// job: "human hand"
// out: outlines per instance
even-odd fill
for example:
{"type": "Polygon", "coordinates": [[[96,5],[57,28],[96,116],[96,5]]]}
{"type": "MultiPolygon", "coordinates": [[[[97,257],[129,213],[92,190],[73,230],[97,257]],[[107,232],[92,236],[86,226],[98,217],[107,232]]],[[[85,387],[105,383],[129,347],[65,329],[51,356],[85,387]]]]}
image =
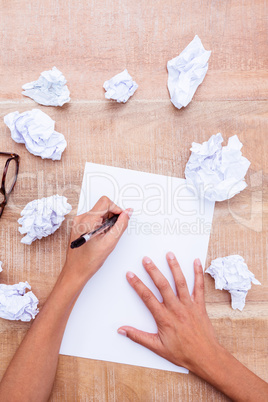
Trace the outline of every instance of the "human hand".
{"type": "Polygon", "coordinates": [[[123,326],[118,329],[118,333],[126,336],[135,342],[140,344],[151,350],[155,353],[177,365],[183,366],[199,375],[205,362],[214,357],[220,347],[217,341],[213,328],[206,311],[204,296],[204,283],[203,270],[199,259],[194,261],[195,282],[192,296],[190,296],[185,278],[179,265],[173,253],[169,252],[167,255],[167,260],[175,281],[177,295],[175,295],[168,281],[148,257],[144,257],[143,261],[143,265],[162,295],[163,301],[161,304],[153,294],[143,283],[137,276],[130,272],[127,273],[127,280],[143,301],[152,314],[156,322],[158,329],[158,334],[147,333],[128,326],[123,326]]]}
{"type": "Polygon", "coordinates": [[[108,256],[113,250],[127,227],[129,219],[132,213],[132,209],[128,209],[124,211],[116,205],[107,197],[103,195],[90,211],[74,218],[74,224],[72,228],[66,259],[65,265],[63,269],[65,271],[71,272],[85,284],[97,271],[101,267],[108,256]],[[80,247],[73,249],[70,248],[70,243],[82,234],[92,231],[101,225],[105,219],[109,218],[115,214],[119,214],[119,217],[114,226],[105,233],[100,234],[94,237],[89,241],[80,247]]]}

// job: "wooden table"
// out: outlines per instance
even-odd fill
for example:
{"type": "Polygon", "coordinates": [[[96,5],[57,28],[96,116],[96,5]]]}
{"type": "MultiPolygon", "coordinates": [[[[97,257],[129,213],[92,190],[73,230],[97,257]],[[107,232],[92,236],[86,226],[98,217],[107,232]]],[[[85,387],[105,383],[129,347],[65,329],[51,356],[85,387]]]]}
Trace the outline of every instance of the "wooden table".
{"type": "MultiPolygon", "coordinates": [[[[2,51],[0,74],[1,135],[0,150],[18,152],[21,157],[20,175],[14,192],[0,222],[0,260],[4,261],[0,282],[11,284],[27,280],[38,297],[42,306],[53,286],[64,262],[68,235],[67,224],[76,213],[85,161],[89,161],[161,174],[183,177],[192,141],[201,142],[220,131],[226,140],[236,133],[244,145],[243,154],[252,162],[247,177],[248,188],[229,201],[216,204],[207,262],[217,257],[236,253],[242,255],[263,286],[253,286],[248,295],[246,307],[241,313],[230,308],[230,296],[227,292],[215,290],[214,281],[206,275],[206,294],[207,308],[221,343],[243,363],[262,378],[268,380],[267,353],[268,305],[267,250],[268,199],[267,194],[268,161],[267,134],[267,61],[267,0],[208,1],[188,0],[145,1],[117,0],[94,1],[78,0],[16,0],[0,4],[0,43],[2,51]],[[3,116],[12,111],[23,111],[39,107],[56,121],[56,130],[65,134],[68,146],[60,161],[43,160],[30,154],[23,145],[16,144],[11,138],[9,129],[4,125],[3,116]],[[179,111],[171,105],[167,88],[166,62],[179,54],[193,38],[195,34],[199,35],[206,49],[212,50],[207,76],[188,107],[179,111]],[[27,246],[20,243],[17,220],[21,210],[29,201],[57,193],[66,196],[73,207],[72,212],[54,235],[27,246]],[[71,94],[71,102],[62,108],[44,107],[21,95],[21,86],[39,77],[40,73],[55,66],[65,74],[71,94]],[[127,104],[121,105],[105,100],[102,84],[126,67],[140,87],[127,104]]],[[[186,375],[71,357],[60,356],[57,375],[51,401],[226,401],[224,396],[192,374],[186,375]]],[[[0,370],[2,375],[15,351],[29,327],[28,323],[6,321],[0,319],[0,343],[1,349],[0,370]]]]}

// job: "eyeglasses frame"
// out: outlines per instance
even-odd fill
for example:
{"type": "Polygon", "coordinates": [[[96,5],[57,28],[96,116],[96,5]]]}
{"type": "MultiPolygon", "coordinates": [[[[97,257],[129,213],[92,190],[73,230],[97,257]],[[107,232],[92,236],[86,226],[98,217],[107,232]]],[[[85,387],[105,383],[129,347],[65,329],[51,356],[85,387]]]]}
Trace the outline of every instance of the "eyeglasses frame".
{"type": "Polygon", "coordinates": [[[0,204],[0,219],[2,215],[5,207],[7,205],[8,199],[16,184],[19,171],[19,166],[20,158],[18,154],[14,153],[0,152],[0,156],[5,156],[9,157],[6,162],[5,165],[4,169],[1,183],[0,192],[4,196],[4,200],[0,204]],[[9,165],[12,160],[15,160],[16,164],[16,171],[14,181],[10,189],[7,193],[5,187],[5,182],[8,169],[9,165]]]}

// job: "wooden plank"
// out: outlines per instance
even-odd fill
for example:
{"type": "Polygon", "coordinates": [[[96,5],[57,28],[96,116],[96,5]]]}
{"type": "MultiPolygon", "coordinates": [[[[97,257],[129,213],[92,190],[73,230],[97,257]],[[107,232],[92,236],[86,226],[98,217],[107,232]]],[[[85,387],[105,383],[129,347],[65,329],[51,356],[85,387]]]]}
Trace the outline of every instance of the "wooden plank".
{"type": "Polygon", "coordinates": [[[132,2],[131,0],[102,2],[81,0],[77,1],[51,0],[27,1],[27,5],[18,0],[12,2],[12,6],[2,5],[2,27],[0,35],[1,47],[4,51],[0,69],[0,99],[21,99],[21,85],[37,79],[43,70],[52,68],[54,64],[64,73],[69,83],[72,99],[104,99],[103,82],[127,67],[140,86],[135,95],[135,99],[168,99],[166,62],[181,52],[193,38],[195,34],[199,35],[206,49],[212,50],[207,77],[196,93],[195,100],[242,99],[246,100],[267,99],[267,70],[268,56],[264,49],[267,45],[267,0],[254,0],[219,2],[212,0],[197,0],[185,1],[170,0],[159,2],[156,8],[154,0],[148,0],[145,4],[132,2]]]}
{"type": "MultiPolygon", "coordinates": [[[[208,258],[208,262],[217,257],[237,253],[241,254],[265,288],[254,287],[249,293],[248,300],[267,300],[267,273],[266,268],[267,246],[267,164],[265,157],[267,150],[265,135],[267,128],[267,113],[266,102],[210,102],[208,108],[206,103],[194,103],[182,113],[174,108],[169,103],[145,104],[134,102],[124,105],[99,102],[88,105],[73,102],[65,113],[63,109],[41,108],[56,120],[56,129],[64,133],[69,144],[60,163],[35,157],[27,152],[23,145],[14,143],[10,137],[10,132],[1,119],[0,131],[1,135],[0,143],[1,149],[19,152],[21,156],[21,168],[18,183],[2,218],[0,230],[3,240],[0,245],[1,255],[7,268],[2,275],[3,281],[15,281],[22,280],[26,273],[29,281],[38,285],[41,301],[47,296],[64,262],[67,237],[66,229],[70,220],[76,213],[85,160],[156,173],[183,177],[185,166],[190,154],[189,148],[192,141],[202,142],[221,129],[225,139],[237,133],[244,144],[243,152],[252,162],[250,170],[247,176],[248,189],[231,200],[216,205],[208,258]],[[34,243],[30,248],[19,243],[21,236],[18,232],[17,219],[22,208],[33,199],[51,195],[56,193],[66,195],[74,208],[60,230],[54,236],[34,243]],[[258,129],[258,144],[250,122],[254,116],[258,129]],[[46,291],[42,291],[44,279],[46,291]],[[10,243],[11,234],[15,241],[10,243]],[[55,248],[60,251],[55,256],[55,248]]],[[[208,277],[207,301],[229,301],[229,295],[224,292],[214,291],[214,281],[208,277]]],[[[3,105],[1,117],[14,109],[14,104],[3,105]]],[[[20,112],[29,109],[29,102],[20,104],[18,108],[20,112]]]]}
{"type": "MultiPolygon", "coordinates": [[[[244,145],[243,154],[252,162],[246,178],[249,187],[231,200],[216,204],[207,263],[217,257],[236,253],[242,255],[263,286],[253,286],[248,295],[246,306],[242,313],[230,308],[230,295],[226,292],[216,291],[211,276],[205,275],[207,309],[221,343],[243,363],[261,377],[268,381],[267,333],[268,319],[267,227],[268,219],[267,100],[267,0],[244,0],[221,2],[199,0],[154,2],[133,2],[129,0],[106,1],[36,0],[14,0],[0,4],[0,43],[3,56],[0,61],[0,150],[18,152],[21,156],[21,167],[18,182],[0,223],[0,260],[4,261],[1,283],[13,283],[27,279],[43,305],[54,284],[64,262],[71,221],[76,213],[85,161],[89,161],[161,174],[183,177],[192,141],[201,142],[221,131],[226,142],[230,136],[237,134],[244,145]],[[28,153],[24,146],[13,142],[3,120],[3,115],[16,110],[21,111],[39,108],[56,120],[56,130],[65,134],[68,144],[61,161],[43,160],[28,153]],[[166,85],[167,81],[166,62],[180,53],[195,35],[199,35],[206,49],[212,50],[208,73],[190,105],[179,111],[171,105],[166,85]],[[65,195],[74,208],[55,235],[27,246],[21,244],[17,221],[21,210],[30,200],[57,193],[65,195]],[[73,101],[61,108],[46,108],[21,95],[21,85],[38,78],[41,71],[50,69],[55,64],[66,76],[73,101]],[[127,105],[120,105],[104,100],[103,82],[126,67],[140,86],[127,105]]],[[[184,375],[60,355],[58,371],[51,401],[197,401],[228,401],[224,396],[192,374],[184,375]]],[[[30,324],[4,321],[0,319],[1,377],[30,324]]]]}
{"type": "MultiPolygon", "coordinates": [[[[194,401],[198,400],[203,401],[211,400],[224,401],[228,400],[210,386],[192,374],[187,375],[135,367],[66,356],[60,356],[59,365],[52,401],[98,401],[168,401],[185,400],[194,401]]],[[[267,380],[267,332],[268,328],[267,321],[267,303],[260,311],[258,306],[251,306],[252,318],[243,318],[236,312],[231,312],[225,309],[225,314],[222,314],[222,309],[213,307],[210,316],[221,343],[243,363],[261,377],[267,380]],[[250,345],[248,339],[253,340],[250,345]]],[[[6,363],[10,359],[21,340],[29,324],[21,323],[12,323],[12,330],[6,320],[0,328],[1,344],[6,346],[1,351],[1,356],[6,363]]],[[[1,363],[1,371],[3,372],[6,364],[1,363]]]]}
{"type": "MultiPolygon", "coordinates": [[[[11,140],[9,131],[1,122],[0,131],[0,146],[17,152],[22,156],[19,181],[1,223],[1,258],[5,261],[3,281],[9,283],[27,279],[43,304],[53,285],[64,261],[68,234],[66,230],[71,217],[77,212],[75,208],[61,228],[52,236],[28,247],[19,243],[21,236],[17,231],[18,225],[16,221],[23,206],[32,199],[57,193],[66,195],[74,207],[77,206],[85,160],[175,176],[182,176],[187,161],[192,140],[204,141],[219,128],[226,139],[237,132],[244,145],[243,153],[253,162],[247,178],[249,188],[229,202],[217,203],[208,256],[208,262],[220,255],[238,253],[244,256],[250,268],[262,282],[262,288],[254,286],[247,297],[247,304],[243,312],[233,312],[230,307],[230,297],[228,293],[215,290],[213,280],[206,275],[206,298],[210,315],[222,342],[240,360],[259,375],[264,376],[267,358],[265,354],[267,323],[267,275],[266,266],[267,250],[265,246],[267,222],[267,167],[265,159],[266,148],[265,133],[267,126],[267,111],[266,102],[199,102],[193,104],[182,113],[173,108],[169,102],[143,103],[133,101],[124,106],[108,102],[81,103],[73,102],[66,110],[40,107],[56,120],[56,129],[65,134],[69,145],[64,154],[61,162],[44,161],[29,154],[22,145],[16,144],[11,140]],[[249,219],[253,193],[260,192],[264,204],[254,208],[254,222],[250,225],[241,224],[238,218],[249,219]],[[256,134],[252,127],[252,119],[258,126],[258,148],[256,149],[256,134]],[[259,232],[255,222],[261,219],[263,226],[259,232]],[[255,187],[254,174],[262,176],[255,187]],[[236,343],[242,342],[238,349],[232,349],[236,343]],[[258,327],[258,335],[251,333],[258,327]]],[[[143,369],[66,357],[61,357],[53,400],[59,400],[64,391],[68,400],[141,400],[145,394],[147,400],[175,400],[180,397],[184,400],[194,400],[194,389],[205,400],[209,397],[224,400],[217,392],[194,376],[183,376],[143,369]],[[145,387],[148,376],[153,379],[149,386],[145,387]],[[94,369],[93,380],[90,376],[94,369]]],[[[1,338],[5,347],[3,370],[19,343],[29,324],[5,323],[1,338]]],[[[30,100],[17,105],[20,112],[30,109],[34,104],[30,100]]],[[[14,109],[14,104],[7,103],[2,106],[3,115],[14,109]]]]}

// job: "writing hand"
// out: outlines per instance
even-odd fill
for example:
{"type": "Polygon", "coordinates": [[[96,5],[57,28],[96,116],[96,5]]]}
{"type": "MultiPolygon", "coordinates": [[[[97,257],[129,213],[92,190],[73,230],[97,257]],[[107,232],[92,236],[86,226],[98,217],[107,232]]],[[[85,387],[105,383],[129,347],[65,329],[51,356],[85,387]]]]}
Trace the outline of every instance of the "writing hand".
{"type": "Polygon", "coordinates": [[[70,249],[70,244],[67,251],[66,262],[63,271],[73,272],[79,279],[83,283],[87,282],[102,265],[108,256],[113,250],[127,227],[132,210],[128,209],[124,211],[116,205],[107,197],[102,196],[90,211],[74,218],[74,224],[72,228],[70,239],[70,243],[84,233],[91,232],[102,224],[106,218],[112,217],[115,213],[120,215],[114,226],[105,233],[99,234],[80,247],[75,249],[70,249]]]}

